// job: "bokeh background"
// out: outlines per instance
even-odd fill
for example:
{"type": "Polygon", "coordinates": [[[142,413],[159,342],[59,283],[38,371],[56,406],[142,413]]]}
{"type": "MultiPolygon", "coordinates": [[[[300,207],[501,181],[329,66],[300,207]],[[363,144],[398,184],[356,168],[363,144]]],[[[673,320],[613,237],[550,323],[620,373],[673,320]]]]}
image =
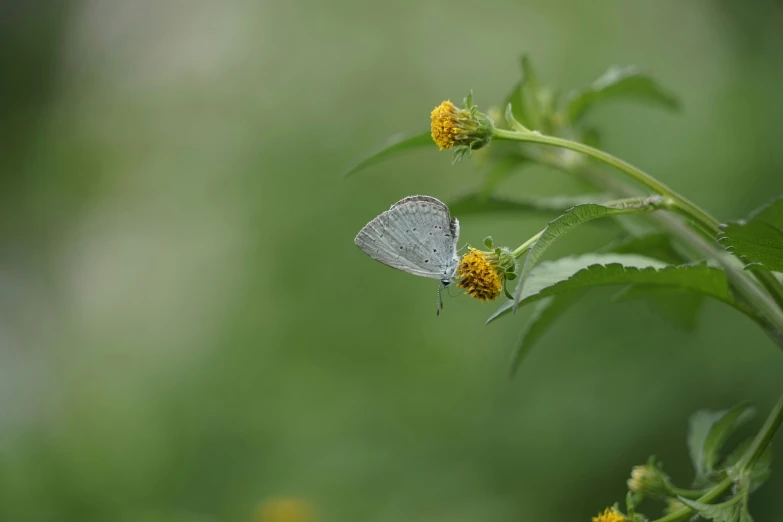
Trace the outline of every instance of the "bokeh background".
{"type": "MultiPolygon", "coordinates": [[[[605,148],[647,169],[724,219],[738,218],[783,190],[783,155],[778,128],[783,117],[783,6],[778,2],[473,1],[136,1],[85,0],[72,2],[1,0],[0,5],[0,520],[11,522],[67,521],[176,522],[246,521],[301,522],[297,511],[271,516],[281,498],[306,506],[311,521],[439,522],[584,520],[624,497],[630,468],[655,453],[679,483],[692,479],[685,443],[687,417],[695,408],[724,408],[748,399],[761,409],[754,430],[781,391],[783,356],[749,320],[716,303],[706,303],[695,331],[678,330],[643,302],[610,304],[611,292],[593,292],[546,334],[512,383],[506,377],[508,357],[527,313],[484,326],[495,305],[449,296],[441,318],[434,315],[436,283],[384,267],[360,253],[351,240],[364,223],[402,197],[419,192],[446,199],[479,183],[471,162],[451,166],[449,153],[423,149],[345,181],[340,175],[355,159],[395,132],[427,128],[430,110],[444,98],[460,99],[471,87],[481,108],[501,101],[517,78],[520,53],[530,53],[542,81],[566,90],[588,84],[611,65],[638,64],[683,98],[684,111],[678,115],[618,102],[590,117],[604,132],[605,148]]],[[[462,219],[462,238],[477,245],[490,233],[497,243],[515,246],[541,228],[547,218],[503,217],[462,219]]],[[[530,168],[506,185],[509,194],[566,194],[577,190],[573,181],[559,173],[530,168]]],[[[783,471],[774,468],[772,479],[751,498],[757,522],[783,519],[783,471]]],[[[613,238],[611,227],[589,226],[552,248],[552,256],[592,250],[613,238]]]]}

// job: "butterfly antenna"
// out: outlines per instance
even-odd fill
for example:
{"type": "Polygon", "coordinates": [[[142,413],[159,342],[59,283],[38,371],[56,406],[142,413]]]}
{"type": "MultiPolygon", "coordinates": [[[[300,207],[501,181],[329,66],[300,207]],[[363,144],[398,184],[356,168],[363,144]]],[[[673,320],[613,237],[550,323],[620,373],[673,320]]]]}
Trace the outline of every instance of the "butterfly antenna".
{"type": "Polygon", "coordinates": [[[436,311],[436,316],[439,316],[440,312],[443,308],[443,302],[442,298],[441,291],[444,286],[442,283],[439,283],[437,293],[437,297],[438,299],[436,311]]]}

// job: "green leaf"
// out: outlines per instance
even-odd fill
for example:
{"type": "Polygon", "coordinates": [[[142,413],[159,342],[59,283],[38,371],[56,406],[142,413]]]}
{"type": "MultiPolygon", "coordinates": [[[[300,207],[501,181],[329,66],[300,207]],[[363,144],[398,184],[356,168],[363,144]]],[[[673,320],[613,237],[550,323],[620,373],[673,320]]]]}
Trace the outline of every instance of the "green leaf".
{"type": "Polygon", "coordinates": [[[479,193],[472,193],[459,197],[448,204],[449,208],[452,215],[462,216],[466,214],[479,213],[560,213],[577,205],[590,201],[602,201],[612,197],[604,194],[588,194],[573,196],[535,197],[512,199],[496,196],[484,196],[479,193]]]}
{"type": "Polygon", "coordinates": [[[474,106],[473,99],[473,93],[472,88],[464,99],[463,101],[463,105],[468,109],[472,108],[474,106]]]}
{"type": "Polygon", "coordinates": [[[611,204],[601,205],[592,203],[575,206],[548,224],[534,244],[528,250],[519,282],[515,290],[515,298],[518,303],[524,288],[526,277],[539,261],[548,247],[561,237],[578,226],[592,220],[613,215],[638,213],[652,211],[658,208],[662,202],[661,197],[651,197],[649,198],[634,198],[618,201],[611,204]]]}
{"type": "Polygon", "coordinates": [[[740,516],[740,511],[742,508],[740,501],[742,497],[738,496],[726,502],[718,504],[705,504],[679,496],[679,500],[684,504],[698,513],[700,517],[715,522],[737,522],[740,516]]]}
{"type": "MultiPolygon", "coordinates": [[[[772,453],[772,448],[769,444],[759,457],[751,470],[749,479],[749,492],[752,492],[764,483],[769,477],[771,473],[772,453]]],[[[737,481],[740,480],[741,470],[735,468],[750,447],[753,441],[752,436],[737,445],[725,458],[718,468],[719,471],[726,471],[731,478],[737,481]]]]}
{"type": "MultiPolygon", "coordinates": [[[[753,441],[753,437],[749,437],[740,443],[729,453],[721,464],[719,469],[728,469],[736,465],[751,445],[753,441]]],[[[772,460],[772,448],[769,444],[763,453],[759,457],[754,466],[754,471],[763,471],[770,468],[772,460]]]]}
{"type": "MultiPolygon", "coordinates": [[[[679,288],[703,294],[719,300],[737,308],[746,313],[750,313],[730,297],[727,279],[724,272],[718,268],[710,267],[703,263],[675,266],[667,265],[657,260],[642,256],[623,254],[588,254],[577,257],[569,257],[542,263],[531,272],[521,296],[519,304],[524,305],[551,295],[556,295],[576,289],[615,285],[642,284],[654,286],[679,288]]],[[[509,313],[514,305],[513,301],[507,301],[488,319],[488,323],[509,313]]]]}
{"type": "Polygon", "coordinates": [[[747,219],[721,225],[722,230],[719,236],[719,240],[727,249],[746,263],[760,263],[768,269],[779,272],[783,272],[783,196],[754,211],[747,219]]]}
{"type": "Polygon", "coordinates": [[[493,246],[493,240],[491,236],[487,236],[484,240],[484,244],[485,246],[488,250],[492,250],[493,246]]]}
{"type": "Polygon", "coordinates": [[[575,122],[579,120],[595,105],[608,101],[625,98],[649,102],[664,108],[679,111],[680,103],[676,96],[664,89],[651,77],[631,66],[629,67],[613,67],[586,89],[572,92],[569,96],[566,107],[566,115],[570,121],[575,122]]]}
{"type": "Polygon", "coordinates": [[[753,416],[754,411],[748,404],[740,404],[730,409],[718,411],[700,410],[691,415],[689,422],[688,445],[690,456],[696,472],[695,483],[703,484],[708,476],[715,471],[715,466],[719,458],[719,452],[730,435],[753,416]]]}
{"type": "Polygon", "coordinates": [[[672,243],[669,235],[662,233],[648,233],[637,236],[633,236],[617,241],[611,243],[603,248],[602,251],[609,252],[635,254],[656,258],[669,264],[685,264],[687,260],[675,247],[672,243]]]}
{"type": "Polygon", "coordinates": [[[752,517],[748,511],[747,503],[743,503],[739,515],[739,522],[754,522],[752,517]]]}
{"type": "Polygon", "coordinates": [[[539,87],[537,79],[530,60],[527,55],[523,55],[520,60],[520,64],[522,73],[522,78],[514,87],[512,91],[506,99],[503,107],[506,107],[510,104],[512,113],[522,124],[531,129],[536,130],[541,130],[541,115],[540,104],[538,98],[539,87]]]}
{"type": "Polygon", "coordinates": [[[635,513],[636,508],[643,498],[643,495],[628,490],[626,497],[626,510],[627,514],[632,520],[635,519],[636,511],[635,513]]]}
{"type": "Polygon", "coordinates": [[[512,103],[508,103],[505,109],[504,118],[507,126],[514,131],[525,132],[529,130],[516,119],[513,113],[512,103]]]}
{"type": "MultiPolygon", "coordinates": [[[[677,289],[652,287],[645,285],[634,285],[623,288],[613,299],[621,301],[643,299],[649,301],[653,310],[683,330],[691,331],[696,328],[704,299],[700,294],[684,292],[677,289]]],[[[670,264],[685,264],[687,260],[672,243],[670,235],[661,233],[651,233],[638,236],[633,236],[607,245],[601,251],[637,254],[655,258],[670,264]]]]}
{"type": "Polygon", "coordinates": [[[698,318],[704,299],[701,295],[676,289],[652,287],[645,285],[631,285],[624,288],[613,297],[613,301],[626,301],[643,300],[648,301],[656,312],[679,327],[687,331],[693,331],[698,323],[698,318]]]}
{"type": "Polygon", "coordinates": [[[432,139],[430,131],[426,131],[415,135],[405,134],[397,134],[391,137],[378,149],[358,161],[344,173],[344,177],[348,177],[368,168],[369,167],[406,151],[427,146],[431,147],[435,146],[432,139]]]}
{"type": "Polygon", "coordinates": [[[519,341],[512,353],[509,374],[510,379],[514,377],[523,360],[539,339],[553,322],[583,294],[580,290],[547,297],[538,302],[533,312],[524,325],[519,341]]]}

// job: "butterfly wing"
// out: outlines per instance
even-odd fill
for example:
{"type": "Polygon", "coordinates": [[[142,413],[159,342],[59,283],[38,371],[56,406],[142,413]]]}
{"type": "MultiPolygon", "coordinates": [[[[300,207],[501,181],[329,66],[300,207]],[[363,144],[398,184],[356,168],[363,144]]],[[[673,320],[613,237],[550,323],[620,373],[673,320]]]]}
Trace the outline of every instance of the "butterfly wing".
{"type": "Polygon", "coordinates": [[[356,237],[355,244],[363,251],[375,260],[392,267],[415,275],[444,280],[452,279],[458,264],[456,249],[459,233],[459,224],[456,218],[452,219],[447,206],[435,198],[427,196],[410,196],[396,203],[387,211],[375,218],[362,229],[356,237]]]}

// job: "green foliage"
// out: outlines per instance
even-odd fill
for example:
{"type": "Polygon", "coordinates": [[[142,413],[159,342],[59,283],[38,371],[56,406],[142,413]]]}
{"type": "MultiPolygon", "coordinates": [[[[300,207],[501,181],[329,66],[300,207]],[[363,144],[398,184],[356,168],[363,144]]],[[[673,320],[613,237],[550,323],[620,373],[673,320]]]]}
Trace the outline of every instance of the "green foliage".
{"type": "Polygon", "coordinates": [[[760,264],[770,270],[783,272],[783,198],[779,198],[756,210],[744,220],[728,223],[721,226],[722,230],[719,236],[720,242],[731,252],[747,264],[760,264]]]}
{"type": "Polygon", "coordinates": [[[687,489],[677,488],[663,471],[661,463],[651,456],[646,465],[634,466],[628,484],[627,504],[629,513],[635,513],[643,497],[653,497],[668,502],[666,520],[680,520],[690,515],[689,510],[696,512],[701,518],[718,522],[735,522],[752,520],[748,511],[749,494],[768,478],[770,458],[769,445],[749,473],[737,468],[752,448],[754,439],[747,440],[738,445],[724,459],[719,458],[721,451],[727,440],[746,422],[753,416],[753,410],[746,404],[741,404],[729,409],[720,411],[701,410],[694,413],[689,420],[688,446],[697,474],[695,486],[702,489],[687,489]],[[733,486],[730,499],[714,504],[710,503],[719,499],[733,486]]]}
{"type": "Polygon", "coordinates": [[[741,522],[754,522],[754,520],[750,514],[748,510],[748,508],[747,503],[743,503],[741,510],[740,509],[739,520],[741,522]]]}
{"type": "Polygon", "coordinates": [[[638,285],[629,285],[618,292],[612,300],[616,302],[634,301],[641,300],[649,302],[654,310],[677,326],[687,331],[693,330],[697,326],[699,314],[704,300],[701,295],[682,291],[677,289],[655,287],[640,284],[638,285]]]}
{"type": "MultiPolygon", "coordinates": [[[[450,209],[453,215],[560,213],[544,230],[514,250],[496,246],[489,235],[483,245],[503,260],[499,269],[508,300],[487,320],[487,324],[515,309],[518,305],[537,304],[524,324],[511,358],[510,373],[513,377],[524,358],[557,318],[592,287],[621,286],[614,301],[645,299],[678,326],[693,329],[705,297],[716,299],[746,314],[770,331],[770,316],[778,326],[781,322],[780,311],[766,306],[766,300],[756,298],[737,282],[756,284],[745,273],[724,262],[724,257],[694,240],[695,232],[712,236],[718,229],[714,218],[638,168],[601,151],[592,150],[572,140],[596,147],[601,143],[599,130],[582,125],[591,110],[613,100],[628,99],[645,102],[664,109],[679,110],[680,101],[651,77],[632,67],[614,67],[585,89],[573,91],[562,104],[556,91],[540,85],[528,56],[521,57],[521,77],[500,109],[490,112],[495,123],[489,125],[495,144],[491,149],[476,155],[485,174],[482,187],[451,202],[450,209]],[[611,243],[596,253],[539,263],[551,245],[574,228],[602,217],[644,213],[660,209],[677,212],[689,218],[681,224],[662,218],[646,224],[630,215],[620,220],[630,237],[611,243]],[[536,163],[578,176],[598,193],[564,197],[513,197],[498,193],[502,184],[525,166],[536,163]],[[609,181],[586,160],[590,157],[618,169],[657,194],[652,197],[627,198],[636,193],[635,187],[609,181]],[[513,299],[509,295],[504,282],[519,278],[513,299]],[[716,259],[733,277],[704,259],[716,259]],[[520,273],[516,258],[527,255],[520,273]],[[700,228],[682,232],[696,222],[700,228]]],[[[626,498],[627,518],[634,521],[647,520],[636,508],[646,495],[670,502],[667,512],[683,518],[691,508],[701,517],[719,522],[752,521],[747,509],[748,494],[769,477],[769,447],[751,470],[741,469],[751,449],[755,459],[760,442],[745,442],[726,454],[723,449],[729,439],[754,413],[745,404],[723,411],[697,411],[691,418],[687,445],[696,471],[695,490],[677,489],[655,460],[633,469],[626,498]],[[733,497],[726,502],[710,504],[724,497],[733,482],[733,497]]],[[[750,267],[783,271],[783,204],[780,199],[752,214],[747,220],[723,225],[720,241],[750,267]]],[[[379,151],[359,166],[416,146],[416,141],[379,151]]],[[[472,105],[472,92],[464,104],[476,117],[488,118],[472,105]]],[[[472,147],[455,147],[456,160],[473,151],[472,147]]],[[[777,283],[763,280],[765,290],[777,283]]]]}
{"type": "Polygon", "coordinates": [[[636,508],[643,499],[643,495],[641,494],[628,491],[626,495],[626,511],[628,516],[635,522],[638,520],[642,521],[646,519],[644,519],[643,515],[636,513],[636,508]]]}
{"type": "Polygon", "coordinates": [[[416,134],[397,134],[391,137],[381,146],[376,150],[359,160],[345,172],[344,176],[347,177],[355,174],[392,157],[414,149],[427,147],[428,148],[435,147],[429,131],[416,134]]]}
{"type": "Polygon", "coordinates": [[[754,464],[747,477],[742,477],[742,470],[737,466],[752,445],[753,438],[747,438],[735,447],[720,464],[719,469],[726,471],[728,475],[736,481],[747,480],[747,486],[750,493],[762,485],[769,477],[771,473],[772,455],[772,447],[768,446],[761,454],[754,464]]]}
{"type": "Polygon", "coordinates": [[[691,459],[696,473],[695,484],[703,485],[715,470],[715,466],[720,457],[719,453],[728,438],[742,425],[752,418],[754,410],[746,404],[741,404],[730,409],[719,411],[699,410],[692,415],[689,422],[688,446],[691,459]]]}
{"type": "Polygon", "coordinates": [[[661,198],[655,197],[653,198],[634,198],[611,203],[606,205],[590,204],[579,205],[568,210],[562,215],[548,224],[539,237],[528,250],[525,262],[520,276],[520,280],[515,290],[515,302],[520,302],[526,278],[530,272],[536,265],[548,247],[561,237],[578,226],[592,220],[608,216],[652,211],[658,208],[662,202],[661,198]]]}
{"type": "MultiPolygon", "coordinates": [[[[697,325],[704,298],[701,294],[687,292],[674,288],[659,287],[644,285],[630,285],[622,289],[613,297],[613,301],[647,300],[654,311],[680,328],[689,331],[694,329],[697,325]]],[[[669,264],[687,264],[687,259],[672,242],[671,237],[666,234],[655,232],[626,238],[612,243],[600,250],[604,252],[626,253],[637,254],[657,259],[669,264]]]]}
{"type": "Polygon", "coordinates": [[[743,519],[740,518],[743,507],[741,501],[741,497],[736,497],[726,502],[718,504],[705,504],[680,496],[678,500],[698,513],[700,517],[715,522],[736,522],[743,519]]]}
{"type": "MultiPolygon", "coordinates": [[[[549,262],[542,263],[531,272],[519,299],[519,305],[529,304],[549,295],[556,295],[567,291],[613,285],[639,284],[677,288],[683,290],[697,292],[742,309],[730,295],[725,273],[704,263],[674,266],[665,264],[657,260],[641,256],[625,254],[587,254],[582,256],[564,258],[549,262]]],[[[491,322],[511,311],[514,306],[514,301],[507,301],[486,322],[491,322]]]]}
{"type": "Polygon", "coordinates": [[[529,56],[523,55],[520,59],[521,78],[514,87],[503,105],[504,108],[510,106],[511,112],[519,118],[520,123],[531,129],[543,129],[543,115],[546,111],[547,101],[541,90],[529,56]]]}
{"type": "MultiPolygon", "coordinates": [[[[704,299],[701,294],[665,287],[638,284],[626,286],[615,296],[615,300],[645,299],[650,301],[654,308],[662,315],[684,329],[693,329],[697,321],[697,317],[704,299]]],[[[583,289],[541,299],[525,322],[519,339],[512,352],[509,374],[513,377],[526,356],[547,330],[560,316],[584,294],[583,289]]],[[[640,236],[635,236],[614,242],[600,250],[605,253],[636,254],[660,260],[668,264],[683,264],[685,261],[672,244],[669,235],[653,233],[640,236]]],[[[570,201],[576,198],[549,198],[555,207],[559,200],[570,201]]],[[[593,201],[599,201],[607,196],[590,196],[593,201]]],[[[503,209],[505,201],[498,201],[496,209],[503,209]]],[[[543,200],[535,199],[539,203],[543,200]]]]}
{"type": "Polygon", "coordinates": [[[672,110],[679,110],[680,104],[677,97],[662,87],[650,76],[641,72],[631,65],[630,67],[612,67],[588,88],[571,92],[566,103],[566,115],[570,121],[577,122],[588,113],[590,109],[601,103],[623,98],[627,98],[651,103],[672,110]]]}

